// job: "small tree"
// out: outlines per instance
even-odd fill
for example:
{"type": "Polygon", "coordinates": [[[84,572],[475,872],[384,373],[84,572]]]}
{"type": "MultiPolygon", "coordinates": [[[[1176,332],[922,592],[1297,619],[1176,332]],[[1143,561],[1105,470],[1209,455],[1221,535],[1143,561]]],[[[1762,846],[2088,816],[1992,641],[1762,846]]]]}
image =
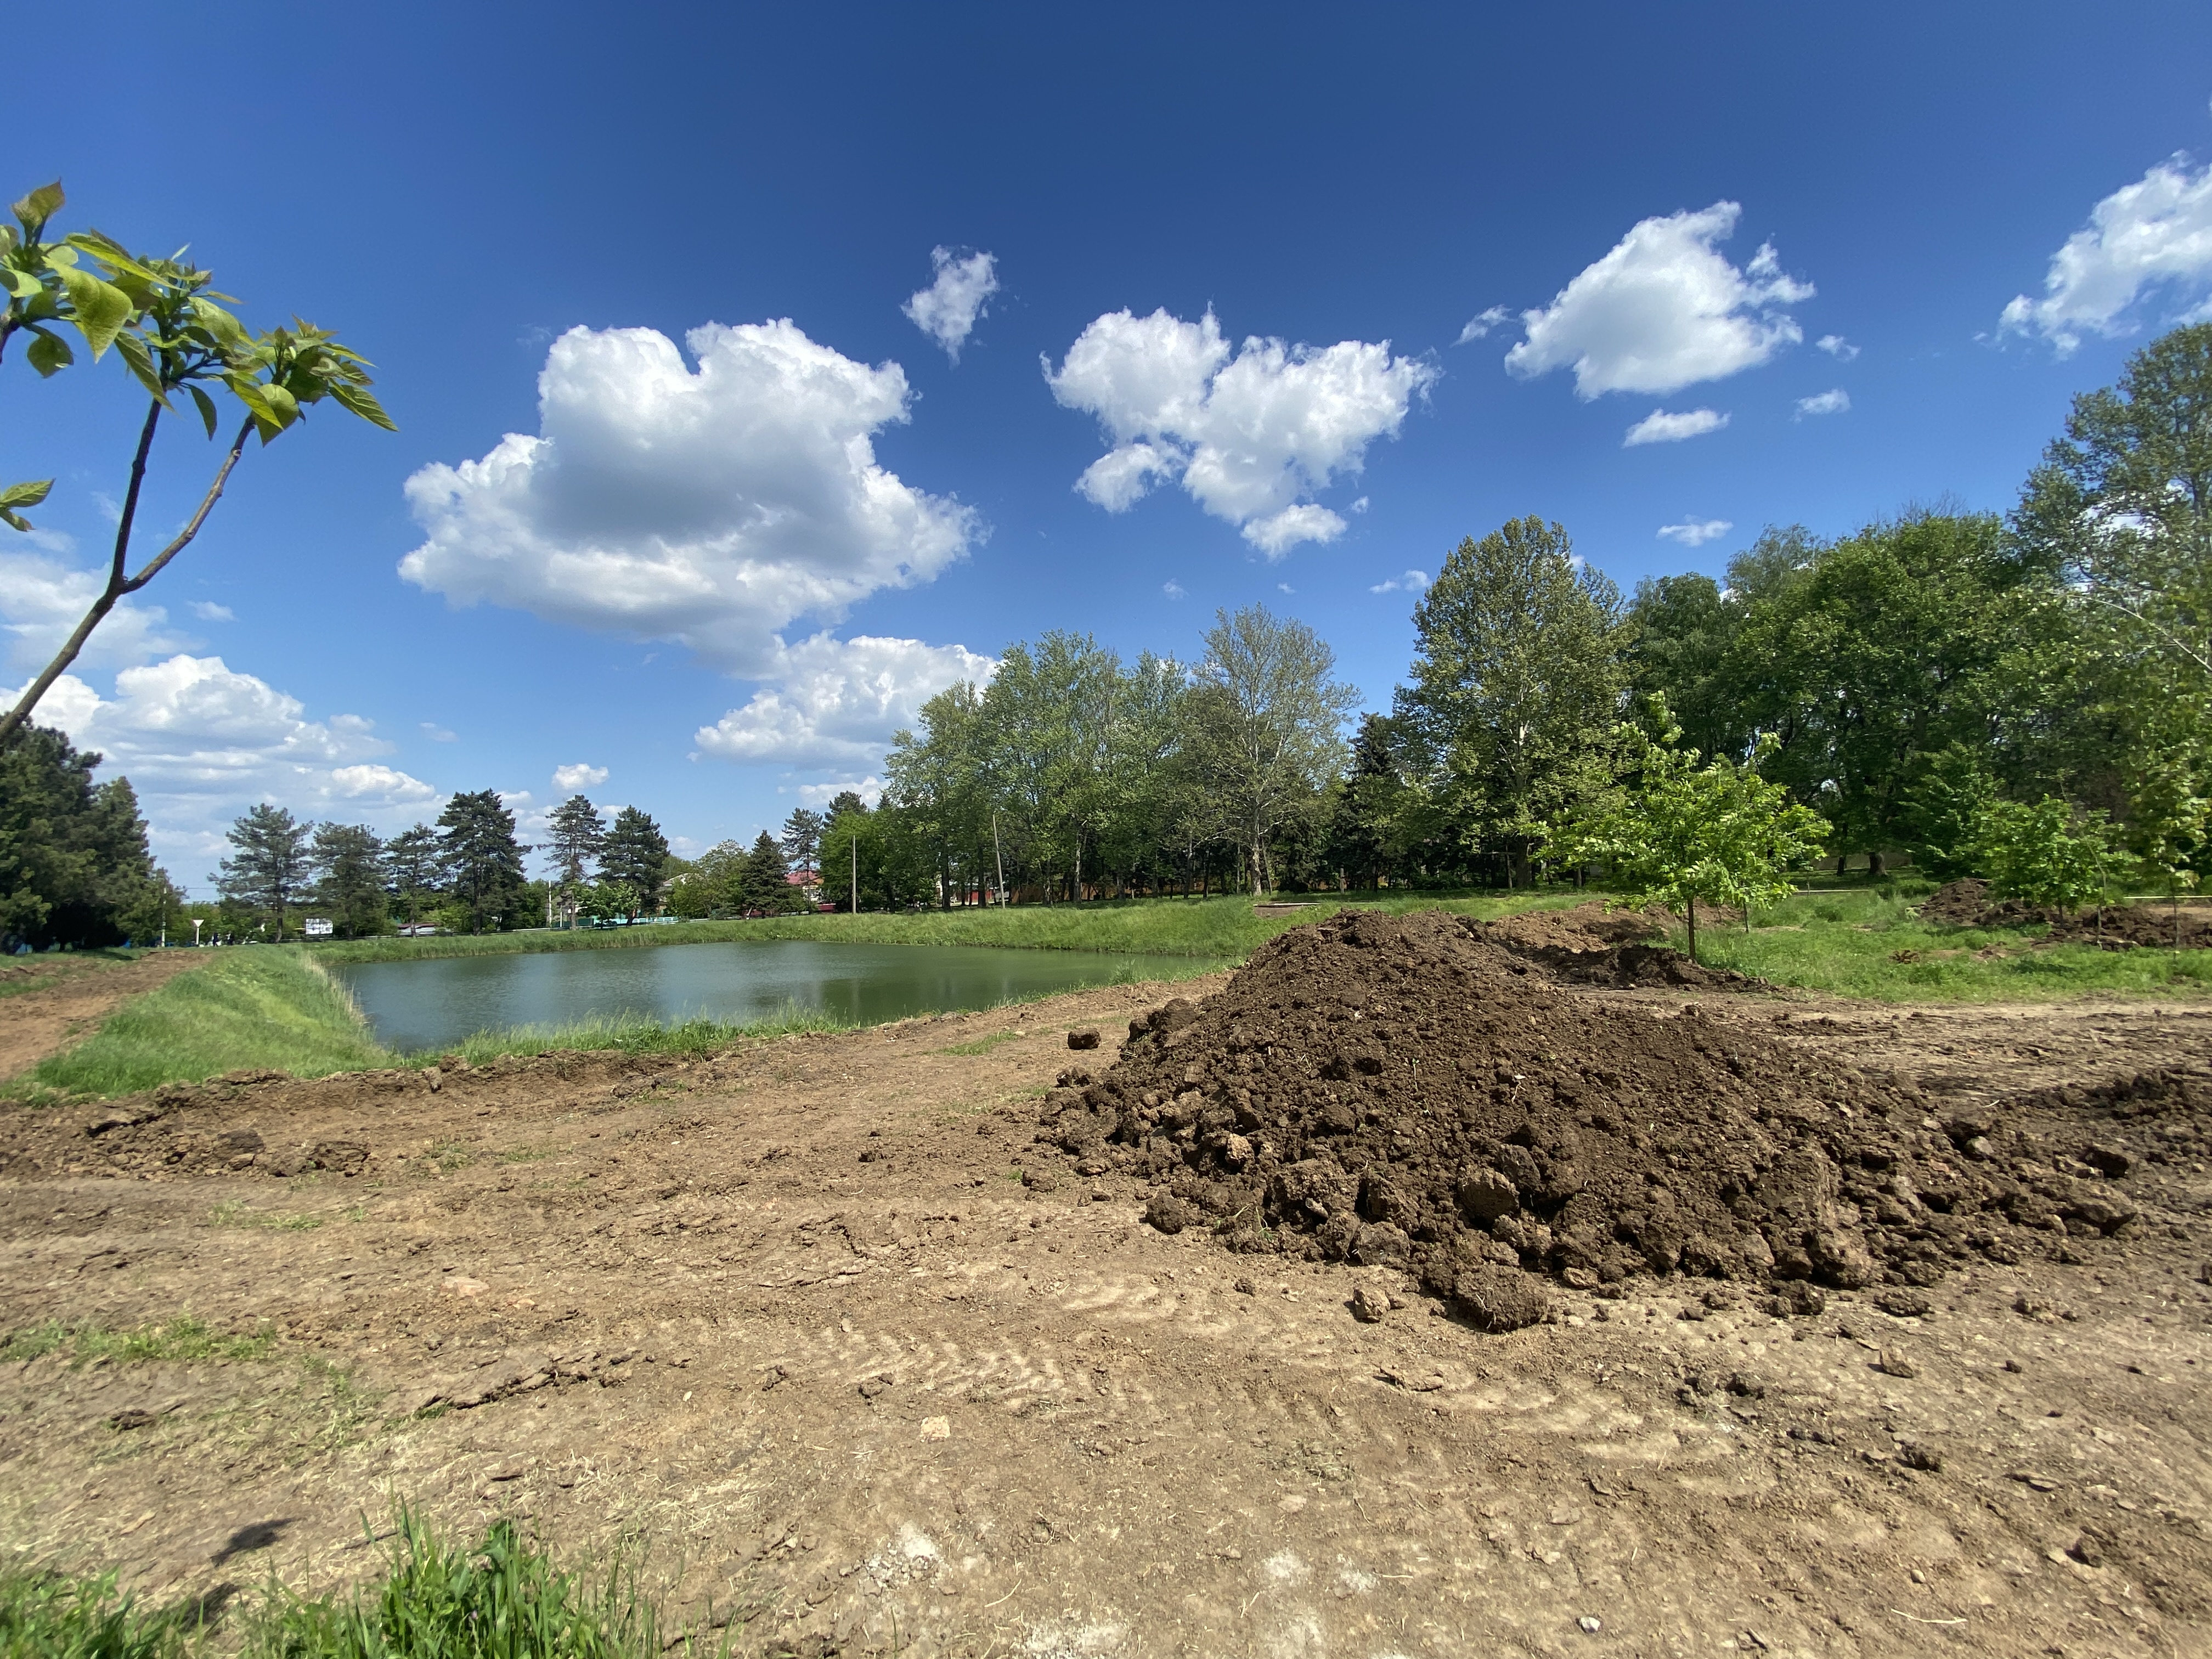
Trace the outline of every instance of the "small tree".
{"type": "Polygon", "coordinates": [[[793,908],[794,893],[787,878],[789,872],[778,841],[763,830],[747,855],[738,880],[743,907],[775,915],[786,913],[793,908]]]}
{"type": "Polygon", "coordinates": [[[2102,811],[2083,812],[2062,798],[2046,796],[2036,803],[1995,801],[1984,814],[1979,840],[1980,860],[1996,894],[2068,914],[2094,902],[2100,906],[2109,890],[2113,831],[2102,811]]]}
{"type": "MultiPolygon", "coordinates": [[[[194,539],[219,500],[249,438],[258,434],[265,447],[325,398],[375,425],[397,429],[372,393],[366,362],[326,331],[295,319],[295,327],[252,335],[215,300],[210,273],[173,258],[135,256],[96,230],[70,234],[54,244],[44,240],[49,222],[65,200],[58,182],[32,192],[12,206],[17,227],[0,228],[0,283],[8,294],[0,318],[0,352],[15,331],[33,336],[25,356],[39,374],[50,377],[75,361],[70,346],[52,325],[65,320],[80,331],[96,360],[112,347],[150,399],[133,453],[103,589],[57,654],[0,721],[0,743],[27,719],[41,698],[76,659],[97,626],[122,599],[143,588],[194,539]],[[137,511],[160,417],[186,396],[211,440],[222,421],[210,388],[228,394],[245,412],[211,483],[178,534],[134,574],[128,566],[137,511]]],[[[20,532],[29,527],[15,509],[44,501],[52,479],[0,487],[0,521],[20,532]]]]}
{"type": "Polygon", "coordinates": [[[1778,900],[1792,890],[1786,875],[1820,852],[1830,827],[1815,811],[1790,801],[1786,789],[1763,778],[1757,769],[1778,746],[1771,734],[1762,738],[1747,765],[1722,757],[1701,765],[1698,750],[1675,747],[1681,732],[1656,700],[1652,719],[1662,737],[1656,742],[1642,724],[1622,724],[1614,732],[1626,763],[1623,785],[1547,836],[1547,856],[1571,865],[1603,863],[1615,890],[1633,904],[1655,901],[1684,911],[1690,957],[1697,960],[1697,903],[1735,904],[1745,908],[1778,900]]]}
{"type": "Polygon", "coordinates": [[[2192,769],[2185,759],[2170,757],[2148,767],[2139,777],[2133,796],[2130,842],[2143,878],[2166,890],[2171,906],[2176,949],[2181,946],[2179,893],[2196,888],[2199,878],[2198,865],[2205,856],[2208,813],[2212,813],[2212,804],[2197,792],[2192,769]]]}
{"type": "Polygon", "coordinates": [[[213,878],[222,897],[271,919],[278,942],[283,939],[285,910],[310,876],[308,842],[312,825],[296,819],[288,810],[259,802],[235,822],[225,837],[238,851],[223,860],[213,878]]]}
{"type": "Polygon", "coordinates": [[[390,894],[402,904],[408,925],[416,924],[422,907],[438,892],[441,866],[438,833],[429,826],[418,823],[387,843],[384,850],[390,894]]]}
{"type": "Polygon", "coordinates": [[[367,826],[325,823],[315,828],[309,858],[315,874],[314,902],[331,910],[338,930],[347,938],[380,931],[385,921],[385,849],[381,840],[367,826]]]}

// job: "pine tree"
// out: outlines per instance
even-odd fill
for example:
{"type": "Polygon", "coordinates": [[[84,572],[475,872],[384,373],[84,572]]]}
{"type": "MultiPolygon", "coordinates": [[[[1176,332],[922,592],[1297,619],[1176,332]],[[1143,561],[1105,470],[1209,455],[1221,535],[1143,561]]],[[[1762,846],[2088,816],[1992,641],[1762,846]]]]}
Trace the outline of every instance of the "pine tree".
{"type": "Polygon", "coordinates": [[[471,909],[472,932],[483,933],[487,920],[513,923],[524,908],[523,854],[529,849],[514,840],[515,819],[494,790],[455,794],[440,817],[440,854],[443,874],[457,898],[471,909]]]}
{"type": "Polygon", "coordinates": [[[429,826],[418,823],[389,842],[384,848],[390,893],[403,904],[408,925],[416,924],[422,903],[436,894],[441,873],[438,834],[429,826]]]}
{"type": "Polygon", "coordinates": [[[101,945],[155,937],[174,890],[150,859],[143,823],[129,781],[91,781],[101,756],[76,750],[59,731],[27,726],[0,746],[0,942],[101,945]]]}
{"type": "Polygon", "coordinates": [[[622,883],[635,893],[636,909],[632,915],[654,910],[665,881],[669,845],[653,818],[635,806],[623,808],[607,836],[599,857],[602,881],[622,883]]]}
{"type": "Polygon", "coordinates": [[[787,878],[788,868],[778,842],[763,830],[746,857],[739,879],[743,904],[747,910],[759,910],[773,915],[784,913],[793,908],[793,890],[787,878]]]}
{"type": "Polygon", "coordinates": [[[337,929],[347,939],[380,931],[385,920],[385,848],[380,838],[367,826],[324,823],[315,829],[310,856],[315,875],[313,902],[331,911],[337,929]]]}
{"type": "Polygon", "coordinates": [[[824,815],[803,807],[793,810],[783,824],[781,848],[787,869],[810,871],[817,869],[821,836],[827,823],[824,815]]]}
{"type": "Polygon", "coordinates": [[[213,877],[222,897],[270,916],[276,941],[283,939],[286,908],[306,884],[310,872],[308,842],[312,825],[295,818],[289,811],[261,802],[235,821],[226,837],[239,851],[223,860],[213,877]]]}

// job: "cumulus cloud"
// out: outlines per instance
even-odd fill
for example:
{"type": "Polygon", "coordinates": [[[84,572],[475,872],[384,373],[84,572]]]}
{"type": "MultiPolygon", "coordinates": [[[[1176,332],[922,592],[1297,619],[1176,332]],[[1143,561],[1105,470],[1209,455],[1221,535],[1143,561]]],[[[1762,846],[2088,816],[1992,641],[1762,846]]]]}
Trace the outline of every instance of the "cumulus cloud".
{"type": "Polygon", "coordinates": [[[2212,289],[2212,165],[2192,173],[2186,155],[2178,155],[2094,204],[2088,225],[2069,239],[2051,260],[2041,299],[2018,295],[2002,313],[2000,331],[2040,334],[2063,356],[2074,351],[2085,332],[2112,337],[2132,332],[2135,324],[2128,313],[2146,293],[2163,288],[2184,303],[2196,302],[2175,320],[2198,321],[2212,312],[2205,301],[2212,289]]]}
{"type": "Polygon", "coordinates": [[[1814,342],[1817,349],[1842,362],[1850,362],[1860,355],[1861,349],[1838,334],[1831,333],[1821,337],[1814,342]]]}
{"type": "Polygon", "coordinates": [[[931,252],[935,274],[932,285],[915,293],[902,307],[902,313],[943,348],[956,363],[961,349],[998,287],[994,255],[979,252],[963,256],[940,246],[931,252]]]}
{"type": "MultiPolygon", "coordinates": [[[[38,721],[62,728],[78,747],[103,754],[102,776],[128,776],[165,852],[175,848],[201,848],[228,821],[257,800],[275,800],[311,817],[360,816],[428,806],[440,793],[418,779],[373,758],[393,747],[374,734],[373,721],[349,714],[309,720],[301,702],[254,676],[230,669],[222,658],[179,653],[161,662],[125,668],[116,675],[112,698],[75,673],[63,675],[39,705],[38,721]]],[[[198,872],[179,870],[182,879],[197,880],[198,872]]],[[[11,703],[19,691],[0,693],[11,703]]]]}
{"type": "MultiPolygon", "coordinates": [[[[52,660],[105,586],[105,573],[77,568],[40,553],[0,551],[0,667],[35,672],[52,660]]],[[[198,641],[171,629],[165,608],[126,598],[118,603],[89,639],[75,666],[88,669],[141,664],[157,655],[188,648],[198,641]]],[[[58,550],[67,550],[66,538],[49,538],[58,550]]]]}
{"type": "Polygon", "coordinates": [[[1504,306],[1492,306],[1470,320],[1463,326],[1454,344],[1465,344],[1486,337],[1495,328],[1510,319],[1511,313],[1504,306]]]}
{"type": "Polygon", "coordinates": [[[1826,392],[1797,399],[1796,404],[1796,418],[1802,419],[1807,416],[1817,416],[1846,412],[1852,407],[1848,393],[1843,388],[1835,388],[1826,392]]]}
{"type": "Polygon", "coordinates": [[[214,623],[224,623],[235,621],[235,613],[228,606],[209,601],[192,601],[187,607],[195,617],[202,621],[214,623]]]}
{"type": "Polygon", "coordinates": [[[1659,538],[1670,540],[1686,547],[1697,547],[1718,538],[1733,528],[1733,522],[1720,519],[1698,520],[1692,518],[1680,523],[1660,526],[1656,533],[1659,538]]]}
{"type": "Polygon", "coordinates": [[[896,362],[869,368],[816,343],[787,319],[740,326],[706,324],[686,335],[696,371],[669,338],[651,329],[570,330],[552,344],[540,380],[540,434],[508,434],[483,459],[424,466],[409,479],[405,493],[428,538],[400,562],[402,576],[461,605],[487,601],[634,639],[678,641],[714,665],[752,678],[772,674],[784,651],[781,631],[804,615],[831,619],[872,592],[929,581],[986,532],[970,508],[913,488],[875,462],[872,434],[908,417],[909,387],[896,362]]]}
{"type": "Polygon", "coordinates": [[[849,791],[858,795],[872,811],[880,801],[884,788],[883,780],[873,775],[862,779],[811,783],[799,786],[796,792],[802,803],[811,807],[825,807],[840,793],[849,791]]]}
{"type": "Polygon", "coordinates": [[[1140,319],[1126,310],[1101,315],[1084,330],[1057,368],[1045,362],[1047,380],[1061,405],[1096,416],[1112,447],[1078,479],[1078,491],[1110,512],[1125,511],[1161,480],[1176,480],[1207,513],[1240,526],[1246,539],[1272,561],[1303,541],[1331,541],[1344,532],[1344,519],[1306,498],[1361,468],[1370,442],[1398,433],[1411,402],[1437,378],[1433,366],[1390,354],[1389,343],[1344,341],[1323,349],[1251,337],[1233,354],[1212,311],[1192,324],[1161,310],[1140,319]]]}
{"type": "Polygon", "coordinates": [[[1629,428],[1624,439],[1624,447],[1638,447],[1652,444],[1682,441],[1725,428],[1731,419],[1728,414],[1705,408],[1678,412],[1656,410],[1629,428]]]}
{"type": "Polygon", "coordinates": [[[1576,276],[1547,307],[1522,313],[1526,337],[1505,356],[1508,372],[1525,379],[1571,366],[1578,397],[1589,400],[1611,391],[1665,394],[1757,367],[1803,337],[1800,327],[1782,308],[1813,296],[1814,289],[1783,273],[1773,246],[1764,243],[1744,268],[1735,267],[1716,246],[1733,234],[1741,210],[1739,204],[1723,200],[1703,210],[1642,220],[1607,254],[1576,276]]]}
{"type": "Polygon", "coordinates": [[[1370,592],[1378,594],[1399,592],[1419,592],[1425,591],[1431,584],[1431,579],[1427,573],[1416,569],[1409,569],[1401,576],[1390,578],[1369,588],[1370,592]]]}
{"type": "Polygon", "coordinates": [[[823,633],[787,649],[772,678],[776,683],[694,735],[701,752],[743,762],[777,762],[808,765],[874,765],[896,729],[914,726],[922,703],[957,680],[988,681],[997,662],[958,646],[933,647],[914,640],[861,636],[842,641],[823,633]]]}
{"type": "Polygon", "coordinates": [[[594,787],[605,782],[609,775],[608,768],[580,763],[556,766],[551,775],[554,787],[564,793],[571,793],[587,787],[594,787]]]}
{"type": "Polygon", "coordinates": [[[420,728],[428,740],[439,743],[451,743],[458,740],[457,733],[432,721],[420,722],[420,728]]]}

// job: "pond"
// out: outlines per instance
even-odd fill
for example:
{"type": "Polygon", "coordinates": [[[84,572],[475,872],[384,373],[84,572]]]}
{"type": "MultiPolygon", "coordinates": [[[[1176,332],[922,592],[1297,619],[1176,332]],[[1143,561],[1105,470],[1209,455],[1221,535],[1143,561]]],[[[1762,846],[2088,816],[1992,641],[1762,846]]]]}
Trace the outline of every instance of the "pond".
{"type": "Polygon", "coordinates": [[[405,1052],[445,1049],[480,1030],[635,1018],[675,1024],[696,1017],[738,1024],[772,1018],[793,1007],[858,1024],[923,1013],[981,1009],[1004,1001],[1088,987],[1190,974],[1212,964],[1194,957],[979,947],[762,941],[568,951],[333,965],[386,1046],[405,1052]]]}

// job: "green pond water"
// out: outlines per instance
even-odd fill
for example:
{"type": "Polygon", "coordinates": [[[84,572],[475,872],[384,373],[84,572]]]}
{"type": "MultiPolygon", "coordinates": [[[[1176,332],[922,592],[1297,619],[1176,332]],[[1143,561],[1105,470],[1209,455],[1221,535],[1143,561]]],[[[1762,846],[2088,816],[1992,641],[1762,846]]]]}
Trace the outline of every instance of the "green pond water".
{"type": "Polygon", "coordinates": [[[860,1024],[927,1012],[975,1010],[1015,1000],[1087,987],[1187,975],[1212,964],[1190,957],[944,946],[759,941],[483,956],[332,966],[331,972],[350,989],[382,1043],[402,1052],[446,1049],[479,1030],[633,1017],[673,1024],[697,1017],[738,1024],[771,1018],[794,1006],[860,1024]]]}

